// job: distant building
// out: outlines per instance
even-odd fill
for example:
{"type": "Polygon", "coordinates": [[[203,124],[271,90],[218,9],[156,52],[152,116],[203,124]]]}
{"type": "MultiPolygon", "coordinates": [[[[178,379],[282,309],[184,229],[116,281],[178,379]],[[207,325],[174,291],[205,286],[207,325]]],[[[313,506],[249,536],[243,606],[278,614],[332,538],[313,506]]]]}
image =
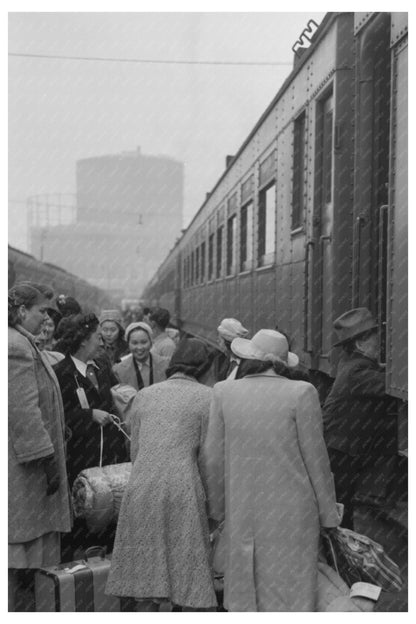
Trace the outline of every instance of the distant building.
{"type": "Polygon", "coordinates": [[[138,151],[78,160],[76,167],[76,219],[69,223],[55,220],[58,209],[46,213],[38,207],[35,215],[31,216],[31,252],[37,257],[57,264],[119,297],[132,297],[137,298],[180,234],[182,225],[184,168],[182,163],[163,156],[144,156],[138,151]]]}

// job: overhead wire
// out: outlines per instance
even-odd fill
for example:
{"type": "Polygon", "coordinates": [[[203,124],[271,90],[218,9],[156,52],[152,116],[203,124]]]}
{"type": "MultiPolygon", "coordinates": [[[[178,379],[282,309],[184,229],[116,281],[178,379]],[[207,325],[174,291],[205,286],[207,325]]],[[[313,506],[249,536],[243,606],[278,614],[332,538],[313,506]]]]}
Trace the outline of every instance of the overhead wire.
{"type": "Polygon", "coordinates": [[[178,65],[198,65],[229,66],[290,66],[294,63],[283,61],[224,61],[190,60],[145,59],[105,57],[64,55],[50,54],[24,53],[22,52],[9,52],[7,56],[14,57],[20,57],[46,59],[103,62],[133,63],[142,64],[155,64],[178,65]]]}

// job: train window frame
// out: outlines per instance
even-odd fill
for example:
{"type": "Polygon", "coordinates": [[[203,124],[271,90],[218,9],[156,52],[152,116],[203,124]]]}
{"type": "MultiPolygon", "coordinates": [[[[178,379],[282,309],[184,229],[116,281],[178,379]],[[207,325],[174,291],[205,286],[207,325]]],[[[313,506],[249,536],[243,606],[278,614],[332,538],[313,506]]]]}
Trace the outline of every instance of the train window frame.
{"type": "Polygon", "coordinates": [[[235,212],[228,217],[227,222],[227,230],[226,253],[226,277],[232,277],[236,272],[237,250],[237,213],[235,212]]]}
{"type": "Polygon", "coordinates": [[[206,245],[205,241],[203,241],[200,246],[200,282],[201,284],[205,283],[205,272],[206,252],[206,245]]]}
{"type": "Polygon", "coordinates": [[[252,197],[242,205],[240,209],[240,252],[239,273],[247,273],[251,271],[253,267],[254,255],[254,198],[252,197]],[[247,258],[247,249],[250,248],[251,253],[249,258],[247,258]],[[250,214],[248,219],[247,212],[250,207],[250,214]],[[246,227],[250,221],[250,228],[246,227]],[[249,237],[250,239],[250,245],[249,242],[249,237]]]}
{"type": "Polygon", "coordinates": [[[200,280],[200,247],[196,245],[195,252],[195,284],[198,285],[200,280]]]}
{"type": "Polygon", "coordinates": [[[277,190],[276,179],[273,178],[259,190],[258,195],[257,218],[257,268],[260,269],[266,267],[274,266],[276,259],[276,225],[277,203],[277,190]],[[274,198],[273,223],[273,234],[274,246],[273,251],[266,252],[267,246],[267,202],[268,192],[273,188],[274,190],[273,196],[274,198]],[[262,240],[260,229],[262,225],[264,221],[264,252],[261,253],[260,241],[262,240]]]}
{"type": "Polygon", "coordinates": [[[216,280],[219,280],[223,278],[223,252],[224,228],[224,224],[220,224],[217,228],[216,235],[216,246],[215,250],[216,256],[216,265],[215,272],[216,280]]]}
{"type": "Polygon", "coordinates": [[[307,150],[307,120],[306,109],[303,109],[298,116],[294,119],[293,130],[293,166],[292,189],[291,235],[292,236],[304,232],[304,224],[306,203],[305,192],[306,185],[305,174],[305,170],[307,150]]]}
{"type": "Polygon", "coordinates": [[[208,273],[207,277],[209,282],[215,281],[215,249],[216,251],[215,242],[215,231],[209,235],[208,240],[208,273]]]}

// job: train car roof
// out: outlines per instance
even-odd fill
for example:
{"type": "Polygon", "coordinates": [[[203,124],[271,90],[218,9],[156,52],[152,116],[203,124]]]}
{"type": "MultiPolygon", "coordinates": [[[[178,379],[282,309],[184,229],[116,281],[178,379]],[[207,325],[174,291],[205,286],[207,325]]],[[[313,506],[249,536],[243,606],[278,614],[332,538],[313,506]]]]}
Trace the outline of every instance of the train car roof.
{"type": "Polygon", "coordinates": [[[335,20],[340,13],[331,12],[326,14],[313,36],[311,40],[311,44],[309,48],[303,49],[305,50],[296,62],[291,72],[285,80],[275,96],[261,116],[234,156],[229,166],[224,171],[191,221],[178,242],[179,243],[193,223],[200,214],[210,198],[212,194],[220,184],[228,172],[260,127],[280,98],[312,54],[318,42],[319,43],[326,31],[335,20]]]}

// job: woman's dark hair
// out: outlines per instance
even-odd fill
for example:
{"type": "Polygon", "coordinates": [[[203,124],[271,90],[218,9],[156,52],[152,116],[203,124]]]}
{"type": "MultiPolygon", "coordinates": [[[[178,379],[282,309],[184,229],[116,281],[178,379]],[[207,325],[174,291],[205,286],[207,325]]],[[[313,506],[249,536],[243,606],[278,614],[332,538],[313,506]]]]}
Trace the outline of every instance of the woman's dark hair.
{"type": "Polygon", "coordinates": [[[276,374],[292,380],[298,380],[309,381],[309,377],[307,373],[304,373],[297,368],[287,367],[283,362],[277,361],[272,362],[270,361],[262,361],[258,360],[242,359],[239,366],[237,377],[242,378],[248,375],[260,374],[272,368],[276,374]]]}
{"type": "Polygon", "coordinates": [[[76,353],[84,340],[88,339],[96,330],[99,324],[97,316],[92,313],[87,313],[83,314],[77,314],[63,318],[59,325],[59,328],[62,332],[59,342],[56,347],[56,349],[63,353],[72,355],[76,353]]]}
{"type": "Polygon", "coordinates": [[[21,305],[24,305],[28,310],[34,305],[45,298],[45,296],[29,282],[13,286],[8,292],[8,326],[13,327],[19,324],[20,319],[18,311],[21,305]]]}
{"type": "Polygon", "coordinates": [[[44,284],[39,283],[30,281],[23,281],[16,285],[19,286],[29,286],[38,290],[45,299],[50,300],[53,298],[54,294],[53,290],[48,286],[44,284]]]}
{"type": "Polygon", "coordinates": [[[176,373],[182,373],[199,379],[211,366],[213,354],[204,342],[195,338],[183,338],[179,343],[175,351],[172,356],[169,366],[166,371],[167,379],[176,373]]]}
{"type": "Polygon", "coordinates": [[[62,316],[58,311],[53,308],[47,308],[47,313],[50,318],[53,322],[55,326],[55,331],[59,323],[62,318],[62,316]]]}
{"type": "Polygon", "coordinates": [[[63,318],[64,317],[72,315],[77,315],[82,313],[81,307],[77,301],[72,297],[61,294],[57,297],[56,301],[56,305],[63,318]]]}

